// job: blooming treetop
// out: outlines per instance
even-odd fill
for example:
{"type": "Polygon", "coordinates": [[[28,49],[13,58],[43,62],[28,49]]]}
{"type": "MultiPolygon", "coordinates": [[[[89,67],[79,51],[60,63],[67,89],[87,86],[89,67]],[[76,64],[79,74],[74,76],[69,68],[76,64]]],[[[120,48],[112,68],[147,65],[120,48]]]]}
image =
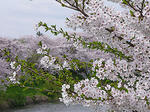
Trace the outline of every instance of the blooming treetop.
{"type": "MultiPolygon", "coordinates": [[[[100,45],[94,41],[100,42],[101,48],[100,47],[101,53],[98,59],[93,61],[92,73],[90,77],[84,80],[80,80],[72,85],[68,83],[62,86],[62,98],[59,100],[63,102],[67,105],[72,104],[81,104],[87,106],[93,106],[95,105],[99,107],[105,106],[109,107],[102,111],[109,111],[124,112],[122,111],[131,112],[150,112],[150,5],[149,0],[111,0],[111,1],[120,3],[120,5],[127,8],[130,10],[118,11],[113,7],[108,6],[105,4],[106,0],[55,0],[63,6],[74,10],[79,11],[67,19],[66,23],[68,27],[75,29],[79,28],[83,30],[86,35],[90,35],[95,46],[100,45]],[[126,56],[132,57],[130,60],[124,57],[126,56]],[[114,50],[120,52],[113,52],[114,50]],[[108,46],[102,46],[106,44],[108,46]]],[[[47,68],[52,67],[56,68],[61,69],[61,66],[55,64],[56,58],[48,55],[46,51],[47,47],[48,46],[44,45],[36,51],[38,52],[36,53],[44,55],[41,59],[40,64],[47,68]]],[[[51,32],[57,35],[57,33],[61,33],[68,36],[69,39],[68,33],[67,33],[62,30],[58,31],[54,25],[51,29],[45,24],[40,23],[39,26],[44,26],[46,29],[46,31],[51,30],[51,32]]],[[[71,68],[68,62],[64,61],[63,67],[71,68]]],[[[74,46],[80,44],[80,41],[76,41],[74,46]]],[[[88,47],[90,48],[92,43],[90,43],[88,47]]],[[[14,68],[12,62],[11,66],[14,68]]],[[[73,34],[73,40],[75,37],[73,34]]],[[[81,43],[85,44],[83,41],[81,43]]],[[[95,49],[96,47],[92,47],[95,49]]]]}
{"type": "Polygon", "coordinates": [[[18,83],[19,85],[19,81],[17,79],[17,73],[21,68],[21,66],[20,65],[16,66],[15,64],[17,63],[14,61],[10,63],[11,70],[12,68],[14,71],[11,76],[9,76],[10,81],[15,84],[18,83]]]}
{"type": "Polygon", "coordinates": [[[127,55],[132,57],[132,62],[125,59],[118,59],[118,57],[110,55],[110,57],[106,57],[106,53],[102,51],[102,53],[99,60],[95,60],[93,63],[93,68],[94,74],[92,78],[88,79],[82,80],[76,83],[73,88],[74,92],[70,92],[70,86],[66,85],[63,85],[62,92],[62,96],[61,101],[67,104],[73,103],[82,104],[87,106],[98,105],[110,105],[108,109],[118,112],[122,111],[133,112],[150,112],[150,50],[150,5],[149,0],[111,0],[115,2],[120,2],[121,6],[129,8],[129,11],[125,10],[121,12],[116,10],[112,7],[105,5],[104,0],[56,0],[64,6],[78,11],[78,12],[72,15],[67,21],[67,26],[74,29],[78,28],[82,29],[86,33],[92,35],[93,39],[109,45],[113,48],[115,48],[127,55]]]}

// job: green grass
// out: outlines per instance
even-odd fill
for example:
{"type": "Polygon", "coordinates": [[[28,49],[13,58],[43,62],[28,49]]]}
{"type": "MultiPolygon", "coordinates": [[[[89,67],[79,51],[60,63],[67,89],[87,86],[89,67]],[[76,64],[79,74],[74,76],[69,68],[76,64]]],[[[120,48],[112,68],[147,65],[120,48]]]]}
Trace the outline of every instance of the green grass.
{"type": "Polygon", "coordinates": [[[58,99],[58,96],[54,94],[52,95],[48,95],[45,93],[41,91],[41,92],[34,89],[29,89],[29,88],[27,89],[22,87],[16,86],[9,86],[11,87],[7,87],[6,91],[0,90],[0,104],[3,104],[4,102],[8,102],[9,106],[13,108],[16,107],[18,107],[26,105],[26,98],[27,96],[33,99],[34,101],[34,97],[38,95],[39,96],[48,96],[50,101],[53,101],[58,99]]]}

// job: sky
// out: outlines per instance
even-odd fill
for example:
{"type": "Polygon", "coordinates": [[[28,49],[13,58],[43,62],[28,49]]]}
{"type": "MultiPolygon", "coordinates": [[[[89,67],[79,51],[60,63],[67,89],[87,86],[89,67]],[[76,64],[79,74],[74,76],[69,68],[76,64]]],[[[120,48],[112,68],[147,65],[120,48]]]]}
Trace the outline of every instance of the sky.
{"type": "MultiPolygon", "coordinates": [[[[61,27],[67,30],[67,29],[65,26],[65,18],[70,16],[74,11],[63,7],[54,0],[1,0],[0,7],[0,37],[19,38],[23,36],[30,35],[34,35],[34,37],[36,33],[34,29],[35,24],[36,24],[41,21],[44,22],[48,23],[48,25],[52,25],[56,24],[59,27],[61,27]]],[[[119,10],[122,9],[117,6],[118,9],[116,10],[119,10]]],[[[112,5],[112,2],[111,4],[108,5],[112,5]]]]}
{"type": "Polygon", "coordinates": [[[57,3],[53,0],[12,0],[1,0],[0,7],[0,37],[4,37],[19,38],[26,35],[35,35],[34,26],[36,24],[40,21],[42,21],[47,23],[50,25],[55,24],[59,26],[60,27],[66,28],[65,25],[65,18],[70,16],[73,11],[72,10],[61,7],[60,4],[57,3]]]}

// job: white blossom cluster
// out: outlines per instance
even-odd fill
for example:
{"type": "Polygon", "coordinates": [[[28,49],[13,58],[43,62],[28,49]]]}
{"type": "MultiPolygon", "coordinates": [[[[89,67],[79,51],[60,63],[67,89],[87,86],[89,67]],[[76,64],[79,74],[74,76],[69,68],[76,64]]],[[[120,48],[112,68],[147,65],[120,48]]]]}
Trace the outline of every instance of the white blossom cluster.
{"type": "MultiPolygon", "coordinates": [[[[142,78],[141,79],[138,83],[137,81],[135,88],[127,84],[121,85],[124,83],[120,81],[119,82],[117,86],[117,89],[108,84],[102,87],[97,87],[98,82],[99,83],[97,79],[93,78],[89,79],[91,80],[87,79],[83,80],[74,85],[74,91],[71,95],[67,90],[68,89],[63,89],[62,94],[62,99],[59,101],[63,101],[66,105],[71,104],[77,103],[75,104],[81,104],[85,106],[94,106],[92,105],[104,106],[106,105],[110,107],[107,109],[113,110],[117,112],[121,112],[124,110],[128,111],[126,112],[131,112],[134,110],[138,111],[139,112],[149,112],[149,105],[146,103],[150,101],[150,81],[142,78]],[[125,89],[129,90],[127,91],[123,90],[119,90],[118,88],[122,88],[122,85],[125,89]],[[108,92],[109,90],[109,94],[108,92]]],[[[134,82],[134,77],[133,80],[134,82]]],[[[119,78],[118,79],[119,81],[119,78]]]]}
{"type": "Polygon", "coordinates": [[[68,105],[72,102],[72,98],[70,98],[68,93],[67,92],[67,91],[70,87],[70,85],[64,84],[62,86],[62,98],[60,98],[60,101],[66,103],[64,104],[68,105]]]}
{"type": "Polygon", "coordinates": [[[97,69],[96,70],[96,75],[99,79],[104,80],[106,78],[116,81],[117,79],[118,81],[117,76],[117,75],[121,74],[122,77],[129,77],[130,73],[129,72],[130,69],[128,67],[128,63],[124,60],[115,60],[115,63],[112,59],[108,59],[106,62],[105,59],[99,59],[101,60],[96,60],[93,64],[93,70],[97,69]]]}
{"type": "Polygon", "coordinates": [[[74,85],[74,93],[68,95],[67,90],[63,91],[67,96],[61,101],[66,102],[77,103],[90,106],[91,105],[100,105],[105,104],[110,106],[113,111],[120,112],[124,111],[131,112],[135,111],[142,112],[150,112],[150,104],[149,106],[150,98],[150,5],[149,0],[145,0],[145,5],[141,6],[143,0],[130,0],[134,3],[131,4],[137,9],[141,9],[139,7],[143,7],[142,12],[141,13],[130,8],[131,11],[123,11],[123,12],[115,10],[113,7],[109,7],[104,4],[104,0],[90,0],[89,4],[86,6],[85,11],[90,17],[84,17],[83,14],[79,13],[74,14],[67,22],[68,26],[74,28],[72,29],[80,28],[88,34],[93,35],[94,39],[101,42],[106,43],[112,47],[112,48],[116,48],[123,53],[128,56],[132,56],[133,60],[129,61],[125,59],[119,59],[116,57],[112,57],[112,54],[108,59],[103,53],[100,57],[100,59],[93,62],[93,71],[96,71],[96,76],[90,79],[86,79],[81,81],[74,85]],[[110,85],[106,85],[103,87],[96,87],[100,80],[104,80],[106,79],[113,81],[117,81],[117,88],[110,85]],[[73,99],[70,101],[65,101],[69,99],[73,99]],[[121,88],[127,89],[122,91],[121,88]]]}
{"type": "Polygon", "coordinates": [[[46,48],[47,50],[47,45],[46,44],[42,44],[42,47],[37,49],[36,52],[37,50],[37,54],[47,54],[46,48]]]}
{"type": "Polygon", "coordinates": [[[17,63],[14,61],[10,63],[11,70],[12,68],[14,71],[11,76],[9,76],[10,81],[15,84],[20,82],[17,80],[17,73],[21,68],[21,66],[20,65],[16,66],[15,64],[17,63]]]}
{"type": "Polygon", "coordinates": [[[54,62],[56,62],[56,58],[52,56],[48,55],[50,56],[45,56],[41,58],[40,63],[44,68],[47,68],[52,67],[56,69],[62,70],[63,68],[70,69],[70,66],[67,61],[64,61],[61,67],[61,65],[59,64],[54,62]]]}
{"type": "MultiPolygon", "coordinates": [[[[119,81],[118,86],[118,88],[125,87],[128,91],[128,93],[124,91],[120,91],[113,88],[111,89],[113,97],[116,101],[114,102],[119,105],[130,104],[129,107],[131,106],[133,110],[134,109],[144,111],[146,110],[146,112],[148,111],[149,105],[145,103],[148,101],[149,103],[150,99],[150,72],[146,73],[137,71],[133,71],[138,69],[135,66],[135,68],[124,60],[116,60],[115,62],[110,59],[109,58],[106,62],[104,59],[100,59],[99,61],[95,61],[93,64],[93,69],[97,68],[96,69],[96,78],[97,76],[100,80],[104,80],[106,78],[110,80],[117,81],[119,81]],[[123,84],[123,81],[117,76],[121,76],[123,80],[127,81],[126,82],[126,84],[123,84]],[[136,105],[139,105],[140,108],[138,109],[135,108],[139,107],[136,105]],[[147,100],[145,99],[146,97],[147,99],[147,100]],[[141,76],[136,76],[139,75],[141,76]],[[140,107],[143,106],[145,107],[140,107]]],[[[105,87],[110,89],[111,87],[107,85],[107,86],[105,87]]]]}
{"type": "Polygon", "coordinates": [[[49,56],[45,56],[41,58],[40,62],[41,66],[42,64],[44,68],[48,68],[52,66],[55,66],[55,68],[59,68],[60,67],[55,64],[56,58],[51,56],[52,57],[49,56]]]}
{"type": "Polygon", "coordinates": [[[65,60],[62,65],[62,66],[59,64],[54,62],[58,61],[55,59],[57,58],[50,55],[46,55],[48,54],[47,49],[47,45],[46,44],[42,44],[42,47],[37,49],[36,52],[37,50],[37,54],[43,54],[44,55],[40,60],[40,64],[45,68],[47,68],[52,67],[57,69],[62,70],[63,68],[70,69],[70,67],[69,63],[65,60]]]}

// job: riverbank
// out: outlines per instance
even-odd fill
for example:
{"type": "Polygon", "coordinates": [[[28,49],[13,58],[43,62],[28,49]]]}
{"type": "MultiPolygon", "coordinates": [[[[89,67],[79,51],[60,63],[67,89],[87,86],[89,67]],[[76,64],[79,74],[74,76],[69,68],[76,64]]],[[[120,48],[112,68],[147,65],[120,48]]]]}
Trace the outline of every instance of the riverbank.
{"type": "Polygon", "coordinates": [[[0,90],[0,108],[1,112],[2,110],[4,111],[9,109],[13,109],[26,106],[29,105],[39,104],[42,103],[57,102],[58,102],[58,96],[53,94],[54,95],[48,96],[46,95],[41,92],[29,89],[27,90],[24,89],[26,88],[22,88],[15,86],[17,87],[10,87],[5,90],[6,91],[0,90]]]}

